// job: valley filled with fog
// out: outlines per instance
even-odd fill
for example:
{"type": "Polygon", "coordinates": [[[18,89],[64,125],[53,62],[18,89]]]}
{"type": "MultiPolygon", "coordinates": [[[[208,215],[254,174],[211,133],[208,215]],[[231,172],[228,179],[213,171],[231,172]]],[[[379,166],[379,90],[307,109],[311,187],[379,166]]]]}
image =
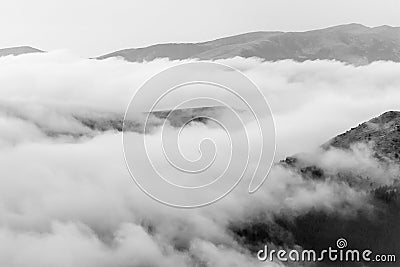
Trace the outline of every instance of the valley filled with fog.
{"type": "MultiPolygon", "coordinates": [[[[242,181],[234,191],[225,198],[210,206],[198,209],[184,210],[161,205],[142,192],[132,180],[125,164],[122,143],[121,121],[133,94],[146,80],[166,68],[195,60],[178,60],[158,59],[148,62],[128,62],[116,57],[100,60],[83,58],[66,51],[0,57],[0,266],[262,266],[253,253],[267,243],[276,248],[302,248],[313,245],[299,233],[311,233],[307,222],[325,220],[320,224],[345,225],[342,229],[332,228],[332,239],[347,233],[349,242],[366,242],[360,233],[355,233],[352,241],[352,228],[362,220],[366,222],[364,230],[375,229],[376,216],[381,216],[386,227],[396,227],[399,211],[390,214],[385,212],[399,204],[380,200],[379,189],[398,185],[400,165],[396,158],[376,157],[372,143],[362,139],[343,147],[321,148],[328,140],[385,112],[399,110],[400,88],[400,63],[378,60],[362,67],[332,60],[321,60],[298,62],[287,60],[270,62],[255,58],[233,58],[214,61],[236,68],[246,75],[257,85],[268,101],[273,114],[276,130],[276,155],[274,165],[264,185],[254,194],[247,194],[248,181],[242,181]],[[250,231],[258,233],[258,241],[250,231]]],[[[196,122],[188,125],[182,141],[188,154],[198,149],[190,144],[208,134],[217,138],[224,138],[222,130],[202,122],[196,122]]],[[[395,231],[394,237],[380,233],[381,243],[377,242],[377,249],[396,249],[399,231],[395,231]]],[[[147,133],[156,145],[160,118],[155,118],[152,132],[147,133]]],[[[126,134],[141,141],[142,132],[133,130],[126,134]]],[[[167,124],[168,131],[177,131],[176,126],[167,124]]],[[[143,123],[139,116],[134,123],[143,123]]],[[[280,266],[278,262],[268,264],[280,266]]]]}

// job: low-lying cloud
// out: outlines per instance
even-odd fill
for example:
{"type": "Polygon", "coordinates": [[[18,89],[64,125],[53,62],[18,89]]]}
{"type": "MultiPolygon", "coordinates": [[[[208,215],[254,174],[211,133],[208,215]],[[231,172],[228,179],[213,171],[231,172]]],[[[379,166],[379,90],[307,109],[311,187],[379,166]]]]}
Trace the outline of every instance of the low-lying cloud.
{"type": "MultiPolygon", "coordinates": [[[[355,210],[370,210],[367,194],[339,181],[306,179],[296,171],[278,164],[274,166],[268,179],[260,191],[253,195],[247,195],[247,181],[243,182],[226,198],[212,206],[193,210],[183,210],[166,207],[152,200],[139,190],[130,177],[125,165],[122,150],[122,134],[116,130],[100,131],[82,123],[78,118],[118,118],[123,115],[132,95],[144,81],[165,68],[182,63],[163,59],[142,63],[130,63],[114,58],[100,61],[80,58],[63,51],[0,58],[0,216],[0,266],[196,266],[260,266],[251,253],[230,233],[229,226],[235,223],[241,223],[258,214],[263,214],[272,221],[277,213],[292,217],[314,210],[350,214],[355,210]]],[[[374,160],[368,147],[357,147],[350,151],[333,150],[315,152],[318,146],[339,133],[387,110],[399,109],[400,64],[391,62],[376,62],[366,66],[357,67],[333,61],[308,61],[301,63],[291,61],[263,62],[257,59],[235,58],[217,61],[241,70],[255,82],[268,99],[274,115],[277,133],[277,160],[299,152],[311,152],[304,160],[334,173],[351,171],[388,185],[398,173],[397,168],[385,166],[374,160]],[[387,180],[380,180],[384,173],[387,180]]],[[[204,125],[194,123],[189,128],[190,133],[183,143],[202,138],[204,125]]],[[[186,147],[188,155],[198,146],[186,147]]],[[[129,134],[140,138],[141,133],[134,132],[129,134]]],[[[150,135],[156,144],[158,137],[150,135]]],[[[171,131],[177,130],[168,126],[171,131]]]]}

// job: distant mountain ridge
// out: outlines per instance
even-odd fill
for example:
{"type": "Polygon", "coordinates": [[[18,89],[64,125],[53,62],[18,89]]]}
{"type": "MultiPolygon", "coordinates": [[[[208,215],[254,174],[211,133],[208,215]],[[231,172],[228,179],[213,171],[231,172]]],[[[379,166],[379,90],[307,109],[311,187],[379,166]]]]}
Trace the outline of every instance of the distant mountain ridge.
{"type": "Polygon", "coordinates": [[[270,61],[289,59],[299,61],[323,59],[331,59],[358,65],[366,64],[379,60],[387,60],[400,62],[400,27],[382,26],[372,28],[359,24],[346,24],[322,29],[303,32],[257,32],[247,33],[200,43],[179,43],[159,44],[141,48],[124,49],[98,57],[97,59],[104,59],[112,57],[121,57],[128,61],[133,62],[151,61],[157,58],[168,58],[172,60],[179,60],[193,58],[207,60],[230,58],[238,56],[247,58],[256,57],[270,61]]]}
{"type": "Polygon", "coordinates": [[[18,55],[32,53],[39,53],[44,52],[44,51],[28,46],[21,46],[17,47],[13,47],[0,49],[0,57],[4,56],[13,55],[18,55]]]}
{"type": "MultiPolygon", "coordinates": [[[[256,57],[269,61],[274,61],[286,59],[290,59],[301,62],[307,60],[335,60],[356,65],[362,65],[381,60],[400,62],[400,27],[393,27],[385,25],[377,27],[369,27],[359,24],[353,23],[321,29],[302,32],[263,31],[246,33],[205,42],[193,43],[176,43],[158,44],[141,48],[132,48],[120,50],[97,57],[94,59],[104,59],[112,57],[120,57],[130,62],[136,62],[151,61],[158,58],[168,58],[172,60],[197,59],[208,60],[225,59],[239,56],[245,58],[256,57]]],[[[23,46],[0,49],[0,56],[25,54],[44,51],[28,46],[23,46]]]]}

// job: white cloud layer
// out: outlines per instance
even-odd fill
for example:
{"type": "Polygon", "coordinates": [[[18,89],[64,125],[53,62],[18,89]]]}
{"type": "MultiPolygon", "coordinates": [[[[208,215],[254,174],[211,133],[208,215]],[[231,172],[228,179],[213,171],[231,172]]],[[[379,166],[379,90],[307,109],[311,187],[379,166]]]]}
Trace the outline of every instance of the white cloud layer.
{"type": "MultiPolygon", "coordinates": [[[[365,195],[341,183],[306,180],[294,172],[276,165],[262,189],[254,195],[247,195],[245,181],[229,196],[213,206],[194,210],[179,210],[160,205],[143,194],[132,181],[125,166],[122,150],[121,134],[115,131],[97,132],[83,125],[74,117],[80,115],[92,118],[123,113],[134,91],[148,78],[167,67],[180,63],[161,60],[145,63],[129,63],[115,58],[102,61],[85,59],[61,51],[43,54],[0,57],[0,266],[188,266],[198,264],[210,266],[259,266],[258,262],[232,237],[227,228],[230,223],[239,222],[260,212],[270,215],[282,212],[292,215],[300,214],[312,208],[333,211],[345,201],[349,210],[365,206],[365,195]],[[53,136],[48,132],[83,134],[78,138],[67,135],[53,136]]],[[[247,75],[258,85],[269,101],[275,117],[278,143],[277,159],[302,151],[314,151],[318,146],[337,134],[385,111],[399,109],[400,89],[400,63],[376,62],[366,66],[356,67],[337,62],[319,61],[298,63],[293,61],[263,62],[256,59],[235,58],[219,62],[238,68],[247,75]]],[[[356,150],[352,152],[330,151],[309,160],[336,172],[344,169],[367,172],[377,179],[388,170],[380,170],[368,155],[356,150]]],[[[186,142],[191,142],[202,126],[194,125],[186,142]]]]}

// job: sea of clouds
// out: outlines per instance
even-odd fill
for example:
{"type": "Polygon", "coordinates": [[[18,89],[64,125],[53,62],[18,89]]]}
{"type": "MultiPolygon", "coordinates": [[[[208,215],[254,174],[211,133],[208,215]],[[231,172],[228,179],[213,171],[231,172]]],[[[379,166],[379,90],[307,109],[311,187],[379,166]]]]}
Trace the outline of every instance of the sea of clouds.
{"type": "MultiPolygon", "coordinates": [[[[365,192],[355,190],[344,183],[303,179],[298,173],[276,164],[262,188],[253,195],[247,194],[246,180],[227,197],[212,206],[191,210],[184,210],[164,206],[145,195],[133,182],[125,165],[122,149],[122,133],[115,130],[101,131],[89,128],[76,119],[77,116],[96,119],[123,115],[134,92],[148,79],[160,71],[186,61],[171,61],[164,59],[141,63],[131,63],[115,58],[103,60],[83,59],[65,51],[56,51],[47,53],[0,57],[0,266],[257,266],[261,264],[229,231],[229,226],[261,213],[271,217],[278,213],[293,217],[311,210],[336,211],[351,214],[352,210],[367,209],[365,192]]],[[[258,59],[235,58],[217,61],[240,70],[256,83],[269,102],[274,116],[277,136],[276,161],[299,152],[309,152],[316,157],[310,159],[334,172],[344,169],[356,172],[369,172],[374,179],[385,177],[383,184],[388,183],[398,174],[397,170],[380,168],[366,148],[355,147],[351,152],[335,151],[321,152],[318,147],[334,136],[388,110],[398,110],[400,95],[400,64],[391,62],[375,62],[365,66],[355,66],[333,61],[308,61],[300,63],[289,60],[274,62],[264,62],[258,59]]],[[[198,135],[200,140],[205,131],[220,131],[207,129],[201,123],[189,126],[188,142],[198,135]]],[[[129,133],[141,140],[141,133],[129,133]]],[[[189,152],[198,147],[185,147],[189,152]]]]}

